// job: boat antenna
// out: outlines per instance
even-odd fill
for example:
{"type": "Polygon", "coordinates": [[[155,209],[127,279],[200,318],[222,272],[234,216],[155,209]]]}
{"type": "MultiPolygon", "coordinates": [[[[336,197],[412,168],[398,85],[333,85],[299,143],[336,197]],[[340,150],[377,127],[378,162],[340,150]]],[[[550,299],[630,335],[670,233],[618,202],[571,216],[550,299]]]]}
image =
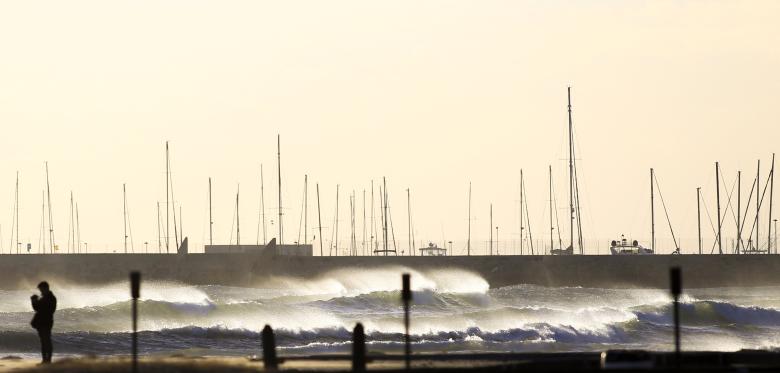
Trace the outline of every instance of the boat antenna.
{"type": "Polygon", "coordinates": [[[319,186],[317,182],[316,185],[317,202],[318,224],[319,238],[320,252],[320,256],[324,256],[323,247],[322,227],[321,222],[320,200],[319,186]]]}
{"type": "Polygon", "coordinates": [[[48,163],[49,162],[45,162],[47,190],[47,198],[49,231],[50,250],[53,253],[55,249],[54,232],[52,214],[51,198],[49,178],[48,163]]]}
{"type": "Polygon", "coordinates": [[[279,219],[278,217],[279,237],[279,245],[283,245],[283,235],[282,202],[282,190],[281,167],[280,144],[280,135],[277,135],[277,150],[278,172],[278,211],[279,219]]]}

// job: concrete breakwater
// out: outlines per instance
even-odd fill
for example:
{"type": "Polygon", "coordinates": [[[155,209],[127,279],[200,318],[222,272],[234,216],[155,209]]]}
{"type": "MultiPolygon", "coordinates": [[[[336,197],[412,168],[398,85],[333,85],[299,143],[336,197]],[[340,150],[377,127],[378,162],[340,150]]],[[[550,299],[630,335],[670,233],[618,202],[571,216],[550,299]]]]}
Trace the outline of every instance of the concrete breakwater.
{"type": "MultiPolygon", "coordinates": [[[[748,287],[780,285],[780,255],[655,255],[633,256],[580,255],[564,256],[445,256],[439,257],[379,256],[331,257],[274,255],[253,253],[236,253],[232,254],[54,254],[0,255],[0,289],[32,288],[41,279],[80,285],[96,285],[127,280],[128,273],[133,270],[142,271],[145,280],[171,281],[195,285],[253,286],[277,278],[313,279],[327,277],[328,272],[336,270],[359,271],[369,269],[384,268],[399,272],[410,270],[422,272],[451,269],[465,270],[481,276],[494,288],[518,284],[530,284],[546,286],[572,286],[614,288],[667,288],[669,284],[669,268],[676,265],[682,268],[685,288],[728,287],[748,287]]],[[[397,276],[386,281],[397,281],[397,276]]]]}

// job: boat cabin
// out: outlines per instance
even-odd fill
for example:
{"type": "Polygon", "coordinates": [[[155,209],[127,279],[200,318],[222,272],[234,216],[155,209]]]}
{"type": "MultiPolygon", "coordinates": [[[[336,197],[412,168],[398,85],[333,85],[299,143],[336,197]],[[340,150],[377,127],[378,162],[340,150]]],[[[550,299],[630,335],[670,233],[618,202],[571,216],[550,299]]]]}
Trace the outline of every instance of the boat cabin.
{"type": "Polygon", "coordinates": [[[438,246],[433,243],[429,243],[428,247],[421,248],[419,249],[421,257],[422,256],[446,256],[447,254],[447,249],[438,247],[438,246]]]}

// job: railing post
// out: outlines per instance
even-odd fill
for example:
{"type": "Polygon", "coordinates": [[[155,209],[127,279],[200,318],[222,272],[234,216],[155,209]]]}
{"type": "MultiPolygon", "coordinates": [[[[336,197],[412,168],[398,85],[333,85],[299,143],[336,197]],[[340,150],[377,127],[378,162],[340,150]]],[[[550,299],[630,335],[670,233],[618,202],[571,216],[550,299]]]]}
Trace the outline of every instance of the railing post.
{"type": "Polygon", "coordinates": [[[674,327],[675,357],[675,363],[679,369],[681,359],[680,332],[679,305],[679,300],[682,290],[681,269],[678,267],[673,267],[670,271],[671,292],[673,297],[674,327]]]}
{"type": "Polygon", "coordinates": [[[134,271],[130,273],[131,287],[132,309],[132,373],[138,373],[138,337],[137,333],[138,305],[138,300],[140,297],[140,288],[141,276],[140,272],[134,271]]]}
{"type": "Polygon", "coordinates": [[[410,334],[409,330],[410,328],[410,303],[412,299],[412,295],[410,283],[410,274],[407,273],[402,275],[402,299],[404,307],[405,342],[405,366],[407,371],[410,370],[411,347],[410,334]]]}
{"type": "Polygon", "coordinates": [[[276,347],[274,333],[270,325],[266,325],[262,331],[262,340],[263,358],[264,366],[266,371],[276,371],[278,368],[278,363],[276,353],[276,347]]]}
{"type": "Polygon", "coordinates": [[[352,367],[352,371],[356,373],[362,373],[366,371],[366,358],[365,335],[363,324],[359,323],[355,327],[353,333],[353,346],[352,367]]]}

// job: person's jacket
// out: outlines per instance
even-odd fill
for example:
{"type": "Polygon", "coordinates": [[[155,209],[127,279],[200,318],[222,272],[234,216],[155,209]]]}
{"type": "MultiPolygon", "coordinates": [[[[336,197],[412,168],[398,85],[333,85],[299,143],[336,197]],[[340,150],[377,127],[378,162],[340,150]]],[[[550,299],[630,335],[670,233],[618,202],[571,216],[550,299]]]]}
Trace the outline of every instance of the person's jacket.
{"type": "Polygon", "coordinates": [[[35,314],[31,322],[31,326],[36,329],[51,329],[53,326],[53,317],[57,304],[57,299],[51,291],[48,291],[38,298],[32,298],[32,306],[35,311],[35,314]]]}

